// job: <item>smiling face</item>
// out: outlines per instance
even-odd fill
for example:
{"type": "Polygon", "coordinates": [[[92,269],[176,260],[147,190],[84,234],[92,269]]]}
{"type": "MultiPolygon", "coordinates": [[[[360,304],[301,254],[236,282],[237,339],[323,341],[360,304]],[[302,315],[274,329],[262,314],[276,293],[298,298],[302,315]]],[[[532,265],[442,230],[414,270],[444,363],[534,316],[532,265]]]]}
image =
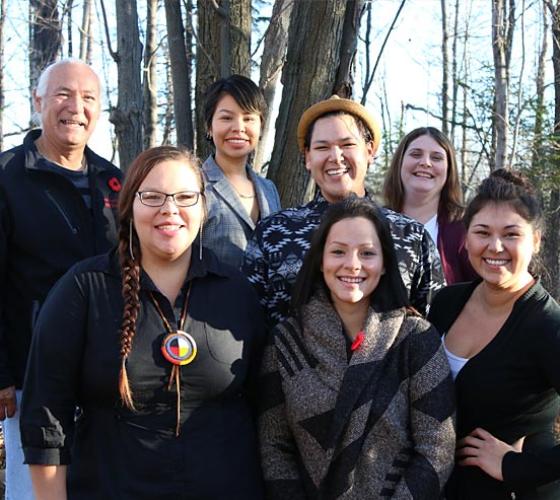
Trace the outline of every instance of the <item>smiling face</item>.
{"type": "Polygon", "coordinates": [[[401,179],[405,192],[405,196],[413,194],[431,194],[439,196],[444,186],[447,179],[448,165],[447,155],[445,149],[434,139],[429,135],[423,135],[410,142],[404,154],[401,167],[401,179]]]}
{"type": "Polygon", "coordinates": [[[261,120],[258,113],[243,110],[231,95],[225,94],[218,102],[214,113],[209,131],[216,149],[216,160],[219,165],[222,159],[227,162],[236,161],[245,164],[249,154],[254,151],[258,143],[261,130],[261,120]]]}
{"type": "Polygon", "coordinates": [[[314,124],[309,147],[305,152],[305,159],[306,167],[317,184],[326,200],[330,202],[339,201],[354,193],[360,196],[365,196],[365,178],[368,166],[373,160],[373,143],[366,143],[360,132],[355,120],[351,115],[335,115],[317,119],[314,124]]]}
{"type": "Polygon", "coordinates": [[[489,203],[474,215],[467,231],[466,246],[472,266],[488,285],[494,288],[505,289],[513,291],[519,290],[532,281],[528,268],[534,253],[538,252],[540,245],[540,232],[534,230],[532,226],[507,203],[489,203]]]}
{"type": "Polygon", "coordinates": [[[350,304],[358,308],[368,308],[371,294],[375,290],[384,271],[384,264],[381,244],[374,224],[369,220],[363,217],[344,219],[332,225],[326,240],[323,254],[321,270],[335,307],[340,310],[343,306],[346,310],[350,304]]]}
{"type": "Polygon", "coordinates": [[[44,96],[34,95],[34,104],[36,111],[41,114],[42,130],[41,136],[48,147],[61,154],[73,149],[83,149],[94,130],[100,113],[100,91],[99,82],[94,72],[84,64],[74,63],[66,63],[53,68],[48,78],[48,82],[44,96]]]}
{"type": "MultiPolygon", "coordinates": [[[[188,207],[177,207],[169,196],[162,207],[150,207],[143,204],[136,195],[133,205],[133,216],[134,226],[140,245],[142,256],[142,265],[158,265],[184,257],[189,258],[191,245],[198,233],[203,219],[203,204],[200,196],[196,205],[188,207]]],[[[138,191],[155,191],[163,193],[175,193],[187,191],[194,192],[200,192],[199,180],[194,172],[193,167],[181,161],[173,160],[158,162],[140,184],[138,191]]]]}

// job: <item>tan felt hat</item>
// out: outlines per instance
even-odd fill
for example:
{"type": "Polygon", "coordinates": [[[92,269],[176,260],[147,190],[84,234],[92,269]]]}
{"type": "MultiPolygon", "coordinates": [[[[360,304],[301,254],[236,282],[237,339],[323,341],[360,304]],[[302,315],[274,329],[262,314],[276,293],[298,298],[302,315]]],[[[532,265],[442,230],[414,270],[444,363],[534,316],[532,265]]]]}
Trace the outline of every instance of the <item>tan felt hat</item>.
{"type": "Polygon", "coordinates": [[[366,108],[359,103],[349,99],[341,98],[334,94],[331,98],[319,102],[306,109],[300,118],[297,129],[297,140],[300,151],[304,153],[304,143],[307,132],[312,123],[323,115],[333,112],[342,111],[359,118],[363,121],[370,131],[373,139],[374,151],[376,151],[379,145],[381,137],[381,129],[378,122],[366,108]]]}

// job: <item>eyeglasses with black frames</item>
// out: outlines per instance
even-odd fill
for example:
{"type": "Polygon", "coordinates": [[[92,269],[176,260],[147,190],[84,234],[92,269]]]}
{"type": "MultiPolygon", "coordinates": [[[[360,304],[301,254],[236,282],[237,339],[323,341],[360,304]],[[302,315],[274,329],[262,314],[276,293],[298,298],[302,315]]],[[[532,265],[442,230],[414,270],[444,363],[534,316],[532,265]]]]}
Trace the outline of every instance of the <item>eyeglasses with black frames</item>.
{"type": "Polygon", "coordinates": [[[189,207],[197,204],[201,193],[193,191],[185,191],[169,194],[171,193],[165,193],[154,191],[138,191],[136,194],[140,200],[141,203],[150,207],[162,207],[170,197],[177,207],[189,207]]]}

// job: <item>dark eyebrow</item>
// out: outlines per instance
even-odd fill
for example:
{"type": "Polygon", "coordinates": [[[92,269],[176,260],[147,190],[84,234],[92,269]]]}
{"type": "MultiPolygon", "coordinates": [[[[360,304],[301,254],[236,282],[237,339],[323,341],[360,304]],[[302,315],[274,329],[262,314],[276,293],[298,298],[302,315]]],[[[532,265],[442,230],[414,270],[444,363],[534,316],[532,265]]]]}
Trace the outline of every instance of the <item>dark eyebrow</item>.
{"type": "MultiPolygon", "coordinates": [[[[511,225],[504,226],[503,230],[504,229],[512,229],[514,228],[519,229],[522,227],[518,224],[509,224],[511,225]]],[[[478,223],[480,224],[474,224],[473,227],[489,228],[489,225],[478,223]]]]}
{"type": "MultiPolygon", "coordinates": [[[[352,140],[356,141],[356,138],[352,136],[348,136],[337,140],[332,142],[344,142],[352,140]]],[[[330,141],[318,139],[320,140],[316,140],[312,141],[312,144],[328,144],[329,142],[330,141]]]]}

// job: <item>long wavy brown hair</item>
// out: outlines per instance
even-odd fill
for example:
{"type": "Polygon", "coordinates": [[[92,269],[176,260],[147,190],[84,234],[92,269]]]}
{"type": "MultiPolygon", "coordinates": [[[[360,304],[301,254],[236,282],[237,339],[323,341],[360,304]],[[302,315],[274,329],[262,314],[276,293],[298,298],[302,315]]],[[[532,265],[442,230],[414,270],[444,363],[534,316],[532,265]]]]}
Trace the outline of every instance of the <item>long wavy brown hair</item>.
{"type": "Polygon", "coordinates": [[[462,189],[460,184],[454,148],[450,141],[441,131],[433,127],[420,127],[409,132],[400,142],[394,154],[385,178],[383,189],[384,202],[387,207],[397,212],[401,212],[404,206],[405,192],[401,177],[401,169],[404,156],[411,142],[420,137],[426,135],[432,138],[445,150],[447,159],[447,178],[440,195],[438,210],[438,217],[443,214],[450,222],[461,218],[464,210],[462,189]]]}
{"type": "Polygon", "coordinates": [[[120,346],[121,366],[119,376],[119,392],[123,405],[134,410],[133,396],[131,391],[126,368],[127,359],[130,354],[135,333],[136,323],[140,307],[139,295],[140,285],[141,250],[138,238],[133,226],[133,206],[139,187],[152,169],[160,163],[166,161],[178,161],[183,163],[195,173],[201,194],[201,202],[205,212],[204,195],[204,185],[198,159],[187,150],[169,146],[162,146],[149,149],[140,154],[132,163],[128,169],[123,187],[119,197],[119,221],[120,225],[118,250],[122,276],[122,293],[124,304],[120,336],[120,346]]]}

